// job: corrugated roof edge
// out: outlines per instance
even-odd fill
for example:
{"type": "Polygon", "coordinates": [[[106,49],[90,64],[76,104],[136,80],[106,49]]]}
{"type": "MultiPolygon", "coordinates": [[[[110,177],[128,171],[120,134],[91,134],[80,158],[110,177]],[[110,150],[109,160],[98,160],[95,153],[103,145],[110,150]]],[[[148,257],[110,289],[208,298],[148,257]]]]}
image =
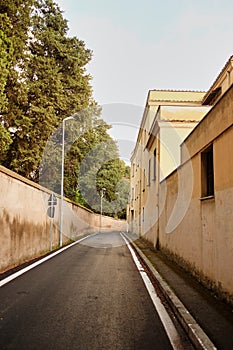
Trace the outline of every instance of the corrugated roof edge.
{"type": "Polygon", "coordinates": [[[227,61],[223,68],[222,68],[220,72],[217,76],[213,83],[207,92],[207,94],[209,93],[214,86],[217,81],[224,71],[230,62],[232,59],[233,61],[233,55],[231,55],[229,59],[227,61]]]}
{"type": "Polygon", "coordinates": [[[184,90],[168,89],[151,89],[148,91],[156,91],[160,92],[158,91],[165,92],[189,92],[200,93],[204,93],[207,91],[195,90],[184,90]]]}
{"type": "Polygon", "coordinates": [[[168,100],[154,99],[152,100],[151,98],[150,102],[156,101],[163,102],[190,102],[195,103],[193,102],[199,103],[203,100],[198,101],[194,100],[168,100]]]}
{"type": "Polygon", "coordinates": [[[148,103],[159,102],[164,103],[162,102],[177,103],[194,103],[196,104],[202,102],[203,98],[206,94],[206,91],[187,90],[183,90],[163,89],[154,89],[148,91],[147,102],[148,103]],[[189,96],[189,99],[185,99],[184,96],[175,97],[175,95],[179,95],[180,94],[189,94],[196,95],[196,98],[191,98],[193,97],[189,96]],[[163,93],[167,94],[171,93],[171,96],[163,96],[156,98],[158,96],[153,96],[153,93],[159,93],[163,94],[163,93]],[[172,98],[172,94],[174,94],[174,98],[172,98]],[[203,96],[198,96],[199,94],[203,96]]]}

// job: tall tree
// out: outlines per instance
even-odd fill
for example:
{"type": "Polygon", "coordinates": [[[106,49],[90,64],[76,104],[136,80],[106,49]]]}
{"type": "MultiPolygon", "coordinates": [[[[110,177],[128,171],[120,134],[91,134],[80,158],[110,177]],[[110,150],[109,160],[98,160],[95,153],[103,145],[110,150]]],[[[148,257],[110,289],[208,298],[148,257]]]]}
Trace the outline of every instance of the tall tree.
{"type": "MultiPolygon", "coordinates": [[[[7,80],[9,73],[10,62],[11,62],[13,52],[12,47],[12,43],[10,39],[8,39],[6,35],[1,28],[1,24],[0,26],[0,49],[1,47],[0,54],[0,69],[1,73],[0,78],[0,109],[1,113],[5,111],[6,110],[7,102],[7,97],[5,92],[5,88],[7,81],[7,80]]],[[[1,20],[1,15],[0,18],[1,20]]]]}
{"type": "Polygon", "coordinates": [[[12,143],[9,131],[4,127],[4,122],[2,114],[7,108],[7,102],[8,104],[7,97],[5,92],[5,88],[9,72],[10,62],[11,62],[13,50],[12,49],[12,44],[5,34],[2,29],[2,24],[3,16],[0,15],[0,73],[1,71],[0,80],[0,162],[3,162],[5,158],[10,145],[12,143]]]}
{"type": "Polygon", "coordinates": [[[5,163],[7,156],[7,152],[12,141],[9,128],[14,124],[13,120],[17,110],[19,110],[18,106],[18,101],[22,98],[21,89],[20,90],[19,85],[22,57],[22,51],[26,41],[29,16],[28,15],[28,6],[29,1],[22,1],[18,0],[14,1],[8,0],[2,0],[0,3],[0,67],[1,71],[0,82],[0,123],[1,121],[0,130],[0,162],[5,163]]]}
{"type": "Polygon", "coordinates": [[[12,143],[5,165],[23,175],[34,180],[38,181],[38,171],[42,153],[46,143],[52,132],[61,122],[66,117],[81,109],[86,108],[91,102],[91,95],[90,76],[85,73],[85,66],[91,58],[91,52],[85,48],[84,43],[75,37],[71,38],[67,37],[68,26],[58,6],[51,0],[35,0],[30,8],[26,39],[24,47],[21,51],[21,56],[15,64],[13,84],[11,91],[11,108],[8,112],[6,118],[9,127],[12,131],[12,143]],[[16,87],[20,92],[19,96],[15,92],[16,87]]]}
{"type": "Polygon", "coordinates": [[[104,196],[102,201],[103,207],[103,212],[108,215],[125,217],[121,210],[125,210],[126,204],[128,199],[129,185],[129,180],[125,178],[126,174],[126,167],[124,162],[119,159],[119,151],[116,143],[106,131],[100,135],[103,137],[99,139],[97,144],[87,153],[80,166],[79,177],[79,192],[84,200],[84,204],[96,212],[100,212],[100,204],[103,190],[104,196]]]}
{"type": "MultiPolygon", "coordinates": [[[[6,129],[12,128],[14,131],[17,126],[15,122],[17,118],[21,116],[23,108],[23,102],[25,102],[27,93],[24,81],[25,61],[25,49],[28,37],[28,31],[30,24],[30,16],[33,0],[2,0],[0,3],[0,28],[3,33],[2,37],[9,48],[7,54],[6,61],[7,59],[7,72],[5,71],[7,75],[7,80],[6,80],[4,93],[7,99],[7,108],[1,108],[1,116],[6,129]]],[[[1,52],[3,48],[1,44],[1,52]]]]}
{"type": "MultiPolygon", "coordinates": [[[[92,106],[87,109],[73,115],[73,119],[66,122],[65,124],[64,147],[65,151],[64,192],[66,196],[75,201],[84,203],[79,187],[80,167],[86,172],[88,167],[95,166],[95,162],[90,159],[91,152],[95,152],[95,158],[101,157],[96,150],[102,143],[112,140],[107,132],[110,127],[100,117],[100,108],[97,106],[92,106]]],[[[54,191],[60,193],[61,175],[61,165],[62,125],[55,132],[47,143],[43,155],[40,172],[40,183],[54,191]]],[[[113,157],[118,156],[114,143],[114,152],[113,157]]]]}
{"type": "Polygon", "coordinates": [[[0,115],[1,119],[0,128],[0,159],[1,163],[22,175],[41,183],[55,191],[60,193],[61,173],[61,139],[62,131],[61,124],[63,119],[72,115],[75,120],[74,124],[66,123],[65,134],[66,148],[64,191],[66,196],[98,211],[98,200],[101,187],[106,187],[106,197],[109,203],[115,200],[116,185],[122,174],[122,166],[116,145],[108,133],[109,126],[100,117],[100,108],[92,98],[92,91],[90,83],[91,78],[86,72],[86,66],[91,58],[91,51],[85,48],[84,42],[75,37],[67,37],[68,28],[67,22],[57,4],[52,0],[1,0],[0,5],[0,66],[1,70],[0,85],[0,115]]]}

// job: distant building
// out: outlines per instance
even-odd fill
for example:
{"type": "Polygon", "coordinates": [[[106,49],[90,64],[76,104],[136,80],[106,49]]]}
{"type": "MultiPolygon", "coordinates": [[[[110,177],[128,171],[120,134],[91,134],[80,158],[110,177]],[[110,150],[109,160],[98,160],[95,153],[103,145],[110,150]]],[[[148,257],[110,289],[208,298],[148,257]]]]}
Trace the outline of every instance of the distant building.
{"type": "MultiPolygon", "coordinates": [[[[202,101],[205,95],[205,92],[183,91],[150,90],[148,94],[146,105],[138,136],[136,145],[131,160],[131,190],[130,213],[130,230],[140,235],[150,234],[150,230],[158,217],[158,210],[153,209],[158,207],[158,184],[175,169],[180,165],[180,146],[182,142],[203,117],[210,108],[209,106],[203,106],[202,101]]],[[[153,231],[152,233],[153,238],[155,238],[153,231]]]]}
{"type": "Polygon", "coordinates": [[[162,249],[174,259],[193,272],[207,284],[233,302],[233,281],[230,277],[232,273],[233,261],[233,175],[233,73],[233,55],[227,63],[208,92],[157,90],[150,90],[148,96],[135,148],[131,158],[131,192],[128,210],[128,222],[130,231],[151,241],[155,247],[162,249]]]}

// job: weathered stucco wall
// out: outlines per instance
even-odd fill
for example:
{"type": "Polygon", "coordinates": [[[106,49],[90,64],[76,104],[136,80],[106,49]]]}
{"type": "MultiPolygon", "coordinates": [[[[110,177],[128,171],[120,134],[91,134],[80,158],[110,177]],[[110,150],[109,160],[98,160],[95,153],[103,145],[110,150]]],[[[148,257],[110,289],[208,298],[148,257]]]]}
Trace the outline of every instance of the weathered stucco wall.
{"type": "Polygon", "coordinates": [[[199,278],[204,284],[213,289],[222,297],[233,303],[233,280],[232,276],[233,260],[233,161],[233,86],[218,102],[182,145],[187,146],[190,153],[190,161],[187,156],[183,157],[184,164],[176,171],[164,180],[161,186],[166,183],[167,191],[164,209],[159,220],[159,235],[160,247],[175,260],[199,278]],[[202,198],[201,153],[209,144],[213,144],[214,184],[214,196],[202,198]],[[192,190],[189,202],[187,196],[190,186],[192,190]],[[168,229],[172,218],[178,222],[174,224],[168,229]],[[179,210],[183,212],[181,221],[179,223],[179,210]],[[179,208],[176,212],[172,214],[173,208],[179,208]],[[175,202],[179,196],[182,201],[175,202]],[[192,169],[190,173],[190,164],[192,169]]]}
{"type": "MultiPolygon", "coordinates": [[[[47,205],[50,194],[50,191],[32,182],[1,166],[0,167],[0,272],[5,270],[38,256],[42,254],[50,249],[50,220],[47,214],[47,205]]],[[[98,232],[100,221],[99,216],[88,210],[69,201],[64,201],[63,230],[63,244],[71,239],[76,240],[80,235],[98,232]]],[[[101,222],[101,231],[119,231],[126,230],[126,223],[122,220],[115,220],[111,218],[103,216],[101,222]]],[[[60,199],[58,195],[54,218],[52,221],[52,243],[53,247],[57,247],[59,243],[60,211],[60,199]]]]}

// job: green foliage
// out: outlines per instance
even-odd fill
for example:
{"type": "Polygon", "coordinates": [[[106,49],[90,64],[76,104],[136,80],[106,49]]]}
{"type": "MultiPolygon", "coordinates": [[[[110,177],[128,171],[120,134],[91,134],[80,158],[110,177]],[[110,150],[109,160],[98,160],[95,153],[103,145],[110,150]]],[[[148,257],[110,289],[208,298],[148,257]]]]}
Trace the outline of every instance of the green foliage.
{"type": "Polygon", "coordinates": [[[127,168],[119,158],[117,146],[108,133],[110,127],[100,118],[101,110],[92,97],[91,78],[86,72],[86,65],[90,62],[92,54],[85,46],[84,42],[76,37],[67,37],[68,25],[58,5],[52,0],[0,0],[0,67],[1,71],[0,82],[0,163],[26,177],[50,188],[54,191],[60,193],[61,187],[61,167],[62,121],[69,116],[74,116],[74,120],[70,120],[65,123],[65,155],[64,194],[71,199],[99,212],[100,192],[102,187],[106,188],[104,199],[104,211],[113,215],[121,215],[116,206],[119,196],[115,195],[127,186],[120,181],[127,177],[127,168]],[[120,190],[117,188],[121,182],[120,190]]]}
{"type": "Polygon", "coordinates": [[[88,207],[94,209],[99,196],[97,187],[96,186],[97,173],[101,166],[105,161],[109,157],[114,157],[118,156],[118,152],[117,148],[115,144],[106,131],[110,128],[104,121],[100,119],[96,119],[94,123],[93,127],[83,130],[81,135],[74,144],[71,151],[75,153],[78,160],[78,167],[75,168],[78,172],[76,178],[76,188],[88,207]]]}
{"type": "MultiPolygon", "coordinates": [[[[105,123],[98,117],[99,113],[99,107],[94,105],[87,109],[74,114],[73,119],[67,120],[64,124],[64,139],[65,161],[64,192],[66,196],[75,201],[81,197],[77,194],[78,188],[78,175],[80,164],[85,156],[95,145],[100,135],[97,135],[96,128],[93,128],[94,123],[105,123]]],[[[54,191],[60,193],[61,173],[61,166],[62,158],[61,160],[62,148],[62,125],[60,125],[53,134],[46,144],[43,154],[42,160],[40,164],[40,183],[54,191]]],[[[106,129],[109,128],[106,123],[106,129]]]]}
{"type": "Polygon", "coordinates": [[[7,79],[9,72],[10,63],[12,58],[13,50],[11,40],[8,39],[4,32],[0,29],[0,49],[1,47],[0,54],[0,73],[1,71],[0,80],[0,110],[2,111],[6,110],[7,104],[7,99],[5,91],[5,87],[7,82],[7,79]]]}
{"type": "Polygon", "coordinates": [[[101,188],[105,188],[104,194],[103,205],[103,212],[104,214],[113,216],[117,218],[126,219],[126,208],[128,201],[129,192],[130,186],[129,178],[125,177],[127,172],[125,162],[119,159],[120,158],[115,158],[104,164],[103,165],[97,175],[97,187],[100,194],[101,192],[101,188]]]}
{"type": "Polygon", "coordinates": [[[4,165],[35,181],[39,181],[39,167],[44,147],[51,134],[64,118],[92,104],[90,80],[90,76],[85,73],[85,65],[91,60],[91,52],[85,48],[84,43],[75,37],[71,38],[67,37],[68,26],[58,6],[51,0],[20,1],[6,0],[0,6],[0,12],[6,11],[2,14],[8,17],[12,30],[7,29],[6,31],[12,40],[14,51],[10,73],[6,88],[6,93],[8,97],[8,110],[3,115],[4,125],[7,129],[12,131],[12,142],[4,165]]]}
{"type": "Polygon", "coordinates": [[[10,134],[0,123],[0,159],[2,162],[5,158],[10,145],[12,141],[10,135],[10,134]]]}
{"type": "Polygon", "coordinates": [[[114,159],[112,159],[102,165],[97,174],[96,184],[97,188],[97,191],[100,192],[101,188],[104,187],[106,188],[105,197],[109,202],[116,199],[117,185],[119,181],[122,177],[124,172],[124,162],[118,158],[117,157],[114,159]]]}
{"type": "MultiPolygon", "coordinates": [[[[9,40],[1,28],[0,31],[0,72],[1,72],[0,77],[0,111],[4,112],[7,108],[7,97],[5,92],[5,88],[9,72],[10,63],[12,58],[12,54],[13,52],[11,40],[9,40]]],[[[5,160],[7,152],[12,142],[9,131],[4,127],[4,124],[2,120],[2,125],[0,122],[0,164],[5,160]]],[[[0,16],[1,21],[0,22],[0,28],[2,27],[1,24],[4,16],[0,16]]]]}
{"type": "Polygon", "coordinates": [[[125,217],[125,211],[128,199],[129,187],[129,181],[123,177],[127,173],[125,164],[119,157],[118,149],[116,144],[106,131],[102,136],[101,142],[100,142],[93,148],[87,154],[81,163],[79,175],[79,190],[85,201],[86,206],[99,213],[101,209],[101,198],[103,193],[102,203],[103,207],[103,212],[107,215],[122,217],[125,217]]]}

